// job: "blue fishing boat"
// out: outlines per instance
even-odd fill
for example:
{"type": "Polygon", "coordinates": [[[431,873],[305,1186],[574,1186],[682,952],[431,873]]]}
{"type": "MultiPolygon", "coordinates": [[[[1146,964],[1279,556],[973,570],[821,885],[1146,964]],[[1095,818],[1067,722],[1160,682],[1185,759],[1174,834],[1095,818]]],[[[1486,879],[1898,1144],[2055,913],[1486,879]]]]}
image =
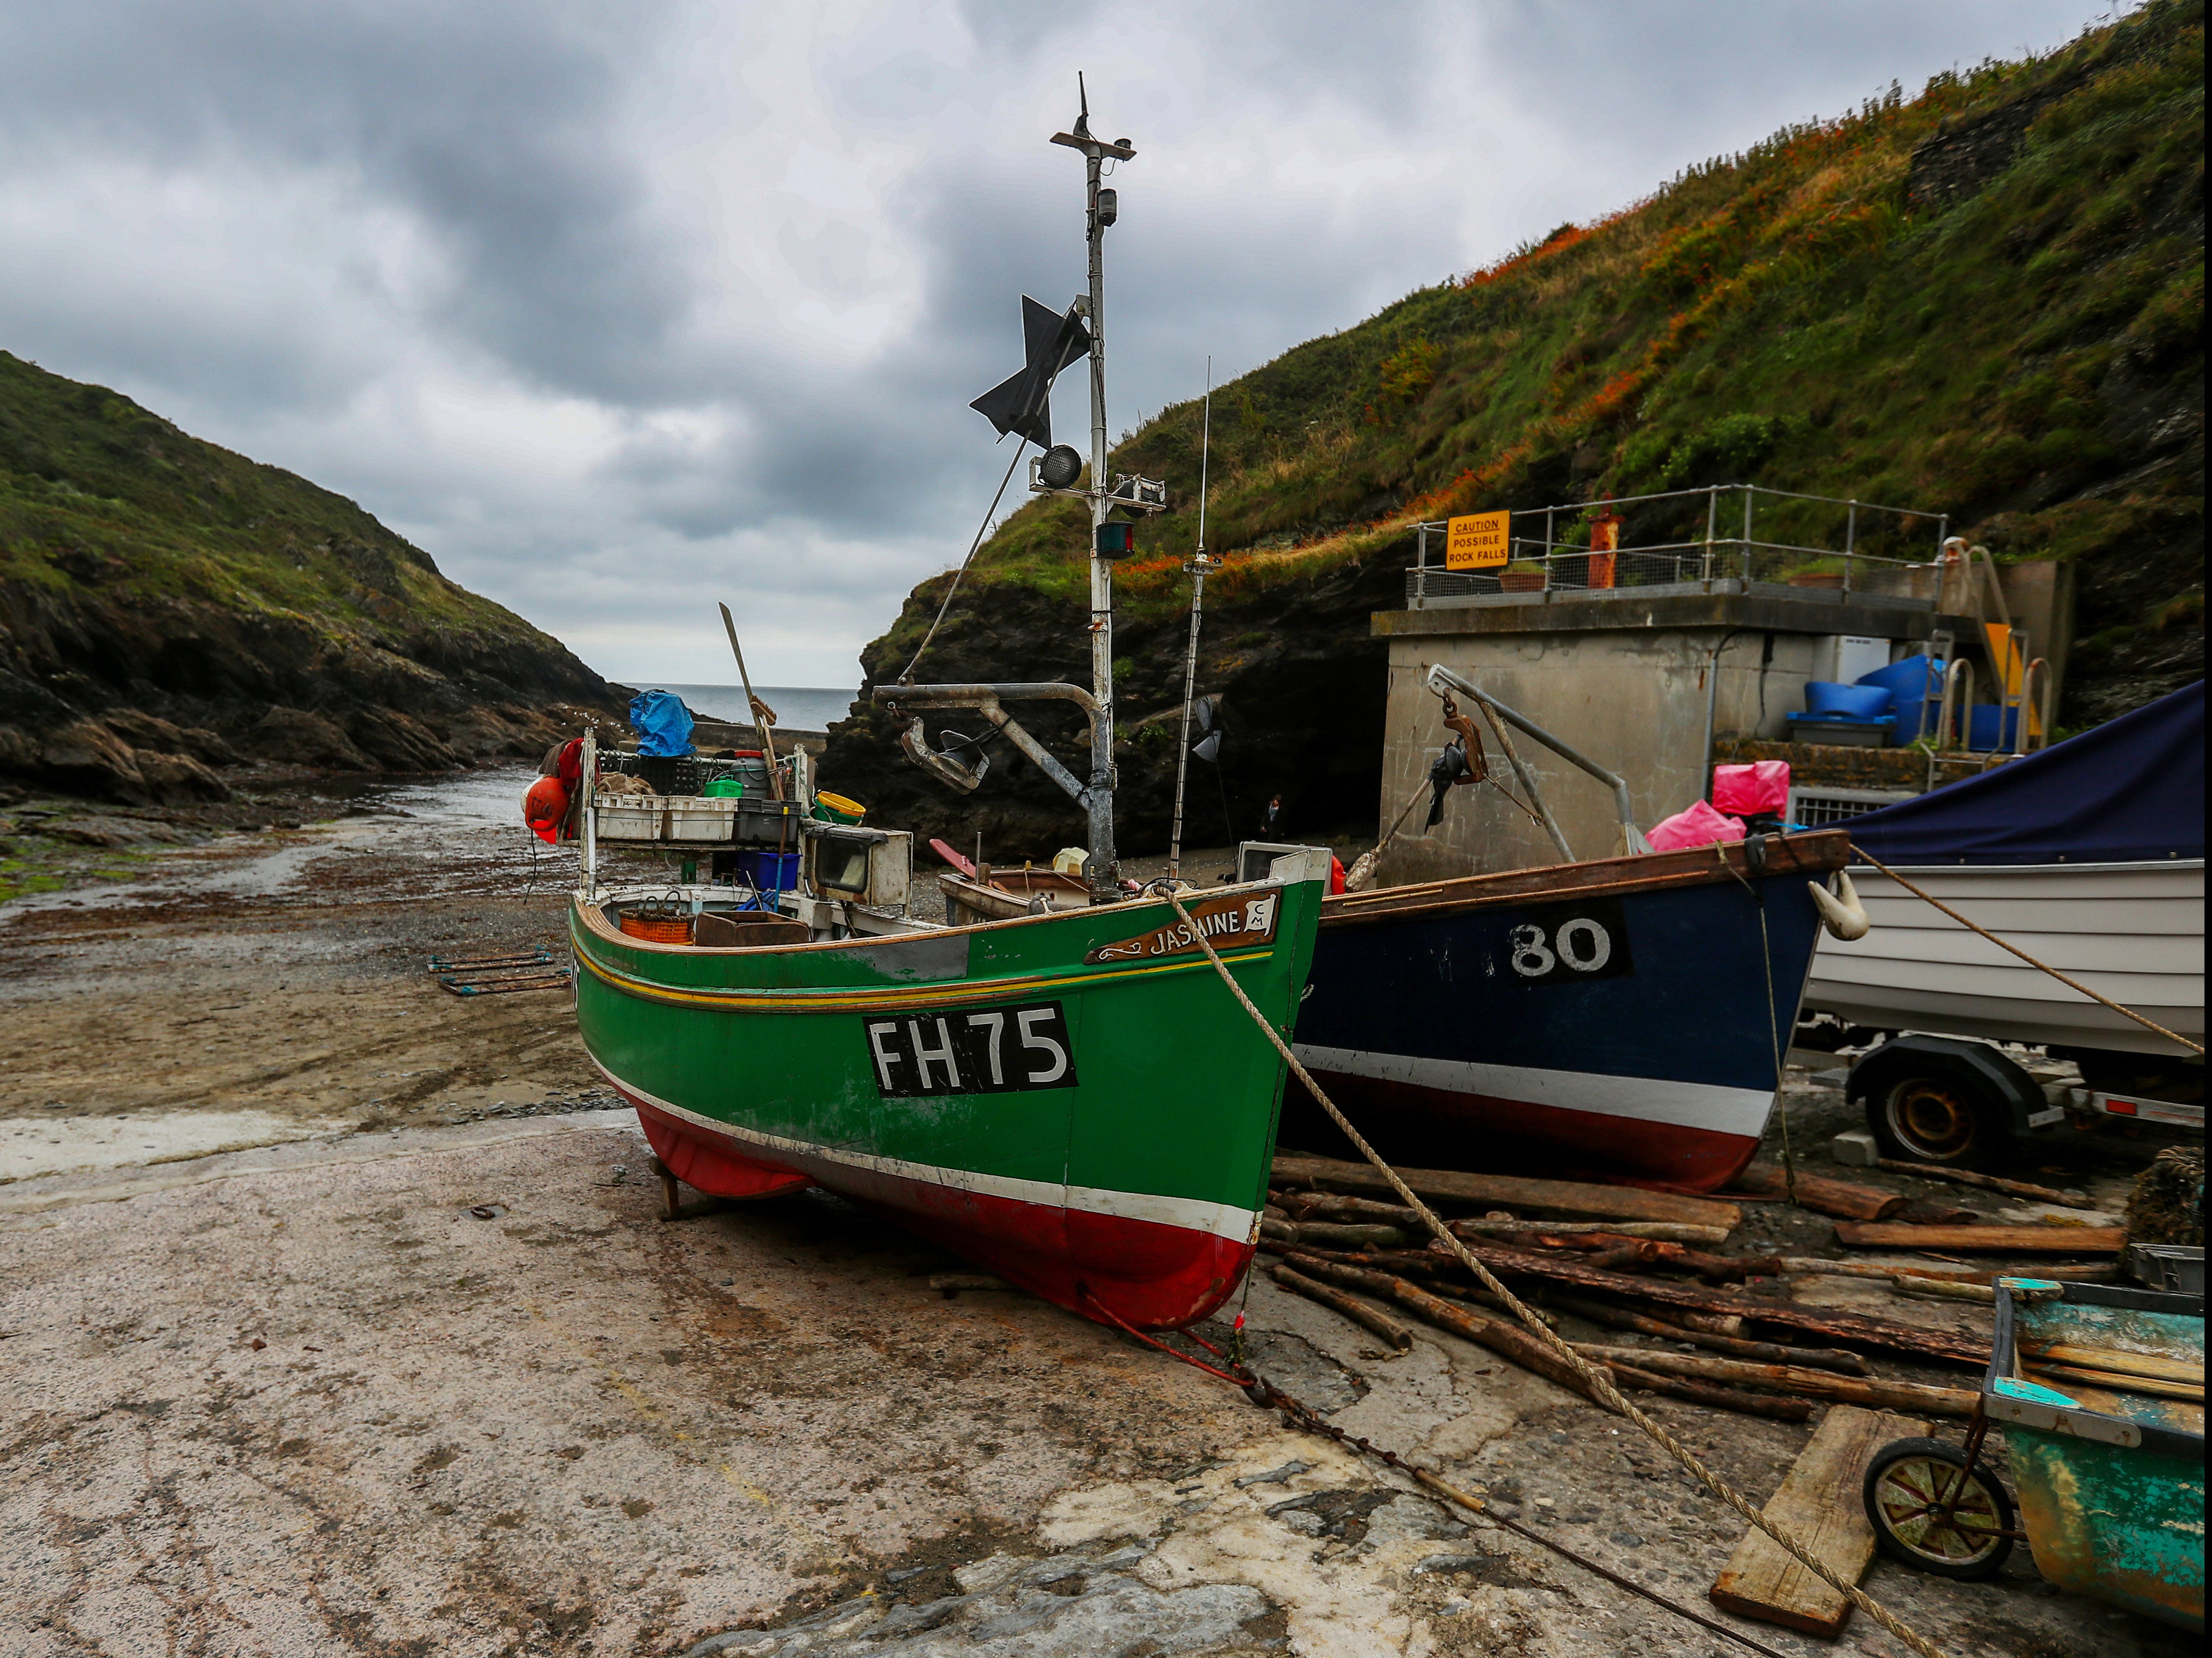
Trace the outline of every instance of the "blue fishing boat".
{"type": "MultiPolygon", "coordinates": [[[[1302,1060],[1384,1155],[1424,1165],[1619,1177],[1693,1192],[1722,1187],[1748,1163],[1765,1128],[1823,918],[1808,886],[1826,884],[1848,859],[1849,835],[1832,829],[1336,896],[1327,899],[1295,1047],[1302,1060]]],[[[1316,1106],[1292,1084],[1280,1138],[1285,1145],[1336,1151],[1342,1142],[1316,1106]]]]}

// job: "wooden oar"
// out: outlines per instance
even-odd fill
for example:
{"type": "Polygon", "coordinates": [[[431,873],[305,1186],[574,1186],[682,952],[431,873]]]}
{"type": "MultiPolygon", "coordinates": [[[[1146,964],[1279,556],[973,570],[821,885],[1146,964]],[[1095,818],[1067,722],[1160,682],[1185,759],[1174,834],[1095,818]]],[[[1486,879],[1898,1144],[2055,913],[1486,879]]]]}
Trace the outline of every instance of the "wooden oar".
{"type": "Polygon", "coordinates": [[[769,784],[773,798],[780,802],[784,799],[771,730],[775,715],[753,693],[731,610],[726,603],[719,605],[753,720],[767,762],[769,784]]]}

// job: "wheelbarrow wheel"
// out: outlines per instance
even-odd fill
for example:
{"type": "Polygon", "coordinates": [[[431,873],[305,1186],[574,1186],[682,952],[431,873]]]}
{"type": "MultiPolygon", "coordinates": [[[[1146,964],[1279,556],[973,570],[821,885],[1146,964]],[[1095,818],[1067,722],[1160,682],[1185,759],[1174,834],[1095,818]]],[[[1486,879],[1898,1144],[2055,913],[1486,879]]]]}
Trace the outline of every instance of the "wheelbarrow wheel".
{"type": "Polygon", "coordinates": [[[1917,1570],[1955,1579],[1972,1580],[1990,1577],[2000,1570],[2013,1550],[2015,1523],[2013,1503],[1995,1475],[1978,1463],[1970,1472],[1963,1449],[1939,1439],[1914,1438],[1893,1442],[1877,1453],[1868,1467],[1863,1489],[1864,1508],[1881,1552],[1917,1570]]]}

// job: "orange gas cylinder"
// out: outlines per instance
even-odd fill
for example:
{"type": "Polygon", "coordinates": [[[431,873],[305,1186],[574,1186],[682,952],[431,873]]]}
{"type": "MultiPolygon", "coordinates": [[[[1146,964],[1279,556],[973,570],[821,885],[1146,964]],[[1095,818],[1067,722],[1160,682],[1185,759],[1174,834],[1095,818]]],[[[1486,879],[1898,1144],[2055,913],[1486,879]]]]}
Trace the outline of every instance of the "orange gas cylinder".
{"type": "Polygon", "coordinates": [[[554,842],[569,807],[568,792],[557,777],[543,775],[535,780],[526,794],[522,808],[525,820],[535,834],[550,844],[554,842]]]}

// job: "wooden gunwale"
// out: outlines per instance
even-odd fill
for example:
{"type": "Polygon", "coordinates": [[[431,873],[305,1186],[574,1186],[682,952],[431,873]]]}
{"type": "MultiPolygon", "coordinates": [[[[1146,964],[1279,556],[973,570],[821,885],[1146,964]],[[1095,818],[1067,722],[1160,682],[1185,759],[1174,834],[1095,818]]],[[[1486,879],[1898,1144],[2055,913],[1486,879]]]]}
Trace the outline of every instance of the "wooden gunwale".
{"type": "Polygon", "coordinates": [[[1800,835],[1765,837],[1769,859],[1760,876],[1751,875],[1743,842],[1725,843],[1717,853],[1709,847],[1498,872],[1366,893],[1334,895],[1322,901],[1321,926],[1340,927],[1413,915],[1444,915],[1492,907],[1558,900],[1621,896],[1742,878],[1755,879],[1801,872],[1811,876],[1842,870],[1848,861],[1849,831],[1821,830],[1800,835]]]}
{"type": "MultiPolygon", "coordinates": [[[[1073,974],[1031,973],[981,981],[954,979],[898,986],[859,986],[796,990],[736,989],[724,991],[662,985],[632,975],[580,950],[578,963],[611,988],[640,999],[734,1011],[860,1012],[924,1005],[934,1007],[1000,999],[1035,991],[1212,969],[1202,954],[1188,959],[1073,974]]],[[[721,957],[884,944],[886,938],[872,938],[780,946],[702,947],[657,944],[623,935],[605,926],[593,907],[580,904],[588,932],[625,947],[721,957]]],[[[1265,961],[1273,954],[1273,944],[1263,949],[1222,952],[1222,959],[1231,965],[1265,961]]],[[[942,929],[926,935],[933,938],[963,929],[942,929]]],[[[1040,915],[1024,920],[1056,919],[1040,915]]]]}

